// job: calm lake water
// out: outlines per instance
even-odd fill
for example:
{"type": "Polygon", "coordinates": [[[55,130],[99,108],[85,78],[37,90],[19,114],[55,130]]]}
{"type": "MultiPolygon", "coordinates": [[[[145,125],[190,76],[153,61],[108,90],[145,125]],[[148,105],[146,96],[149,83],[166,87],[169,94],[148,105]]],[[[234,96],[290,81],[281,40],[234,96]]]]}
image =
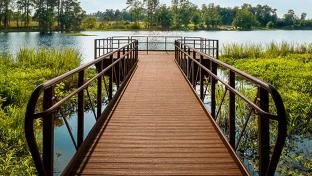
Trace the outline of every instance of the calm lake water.
{"type": "Polygon", "coordinates": [[[282,42],[284,41],[292,43],[312,43],[312,31],[310,30],[303,31],[303,30],[290,31],[282,30],[272,30],[268,31],[185,31],[138,31],[118,31],[96,32],[82,32],[83,34],[96,35],[94,36],[66,36],[61,33],[55,33],[51,35],[42,35],[36,32],[8,33],[0,33],[0,52],[16,53],[21,48],[62,48],[67,47],[76,49],[82,53],[83,63],[92,60],[94,56],[93,49],[94,51],[94,39],[115,36],[144,35],[172,36],[193,37],[202,37],[212,39],[218,39],[220,42],[220,46],[230,43],[251,43],[264,44],[272,42],[282,42]]]}
{"type": "MultiPolygon", "coordinates": [[[[187,31],[189,32],[181,31],[162,32],[138,31],[122,31],[118,32],[114,31],[100,32],[81,32],[84,34],[93,35],[95,36],[66,36],[61,33],[56,33],[49,35],[42,35],[36,32],[8,33],[0,33],[0,52],[15,54],[21,48],[74,48],[82,54],[83,59],[83,63],[93,60],[94,54],[94,39],[103,38],[114,36],[145,35],[196,37],[201,37],[219,40],[220,46],[231,43],[247,43],[266,44],[272,42],[286,42],[302,44],[303,43],[312,43],[312,31],[294,31],[272,30],[270,31],[187,31]]],[[[74,154],[75,150],[66,128],[64,125],[55,128],[55,171],[58,172],[62,171],[66,164],[74,154]]],[[[311,159],[312,142],[311,138],[299,141],[294,144],[303,156],[304,155],[311,159]]],[[[91,111],[85,112],[86,135],[95,122],[91,111]]],[[[77,122],[76,116],[74,115],[68,120],[75,137],[76,136],[77,122]]]]}

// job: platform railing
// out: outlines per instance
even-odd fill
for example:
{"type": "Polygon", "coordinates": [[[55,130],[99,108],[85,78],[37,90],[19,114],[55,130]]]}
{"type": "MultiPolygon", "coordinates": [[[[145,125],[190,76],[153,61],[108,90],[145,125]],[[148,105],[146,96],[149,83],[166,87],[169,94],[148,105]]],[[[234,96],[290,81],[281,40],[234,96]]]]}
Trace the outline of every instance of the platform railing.
{"type": "Polygon", "coordinates": [[[246,128],[249,124],[253,113],[257,117],[258,141],[258,153],[259,157],[257,170],[259,175],[274,175],[282,151],[285,143],[287,131],[286,114],[283,102],[281,97],[277,90],[272,86],[223,62],[201,50],[195,48],[191,45],[187,44],[182,40],[177,40],[175,43],[175,60],[186,77],[201,101],[205,104],[208,100],[210,106],[206,107],[209,113],[214,120],[216,126],[222,131],[218,126],[217,122],[222,110],[226,109],[226,121],[229,123],[226,126],[228,134],[224,134],[227,142],[231,146],[233,151],[236,151],[238,147],[241,143],[242,139],[246,132],[246,128]],[[244,124],[241,129],[237,128],[238,105],[238,100],[244,102],[247,106],[249,110],[244,124]],[[243,93],[238,88],[238,84],[242,81],[246,82],[255,86],[257,91],[256,95],[252,101],[243,93]],[[277,136],[275,140],[270,138],[270,121],[277,122],[277,136]],[[224,87],[224,94],[218,99],[219,105],[217,107],[217,92],[220,92],[221,87],[224,87]],[[210,88],[210,92],[206,93],[208,88],[210,88]],[[270,146],[270,141],[275,144],[270,146]],[[218,70],[222,70],[222,73],[218,73],[218,70]]]}
{"type": "Polygon", "coordinates": [[[200,37],[189,37],[175,36],[141,35],[135,35],[131,36],[115,36],[102,39],[95,39],[95,58],[96,58],[102,55],[110,52],[118,48],[122,45],[132,40],[138,40],[139,44],[139,51],[143,51],[147,53],[147,54],[152,51],[174,52],[175,48],[175,41],[178,40],[183,41],[183,43],[192,46],[192,47],[201,51],[211,56],[216,58],[218,53],[218,48],[219,44],[217,40],[208,39],[200,37]]]}
{"type": "Polygon", "coordinates": [[[57,118],[56,116],[64,122],[76,151],[73,157],[63,172],[63,175],[75,165],[77,159],[86,148],[87,145],[96,134],[96,130],[106,121],[107,116],[134,70],[138,61],[138,40],[129,40],[128,42],[120,46],[116,49],[98,57],[93,61],[79,67],[40,85],[34,90],[28,103],[25,119],[25,133],[27,142],[39,175],[49,176],[54,174],[55,170],[54,130],[57,118]],[[67,119],[64,114],[64,110],[69,102],[77,112],[77,137],[74,136],[75,132],[69,127],[67,119]],[[84,115],[87,104],[93,113],[96,123],[88,134],[85,133],[84,115]],[[64,83],[69,92],[65,95],[59,97],[58,87],[60,83],[64,83]],[[91,98],[91,88],[96,94],[96,98],[91,98]],[[42,123],[42,130],[38,129],[38,123],[42,123]],[[36,134],[38,131],[43,134],[38,138],[36,134]],[[96,74],[89,76],[89,71],[96,74]]]}

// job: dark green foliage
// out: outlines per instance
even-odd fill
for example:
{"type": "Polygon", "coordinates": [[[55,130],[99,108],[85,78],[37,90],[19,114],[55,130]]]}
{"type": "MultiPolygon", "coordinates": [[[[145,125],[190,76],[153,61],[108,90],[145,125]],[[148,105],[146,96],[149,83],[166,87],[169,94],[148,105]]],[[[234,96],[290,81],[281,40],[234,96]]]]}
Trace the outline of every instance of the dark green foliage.
{"type": "Polygon", "coordinates": [[[96,28],[96,23],[97,21],[95,17],[88,17],[84,19],[82,25],[84,26],[81,26],[85,29],[92,29],[96,28]]]}
{"type": "Polygon", "coordinates": [[[245,8],[238,10],[235,17],[233,21],[233,26],[238,29],[247,30],[253,29],[252,28],[252,27],[257,25],[257,22],[256,17],[252,12],[245,8]]]}
{"type": "Polygon", "coordinates": [[[164,29],[169,29],[170,26],[172,22],[172,15],[170,9],[165,5],[161,5],[163,6],[160,6],[156,14],[157,20],[157,24],[161,26],[164,29]]]}
{"type": "Polygon", "coordinates": [[[218,26],[221,25],[221,17],[219,11],[219,7],[214,6],[214,4],[209,4],[208,6],[204,5],[203,4],[202,11],[204,18],[205,25],[207,26],[207,29],[217,29],[218,26]]]}
{"type": "Polygon", "coordinates": [[[23,126],[25,112],[27,102],[34,88],[41,83],[76,67],[80,65],[80,55],[75,50],[69,49],[65,49],[60,51],[44,49],[38,51],[30,49],[23,49],[17,54],[16,58],[9,56],[0,56],[0,136],[0,175],[35,175],[36,171],[25,140],[25,136],[23,126]]]}
{"type": "MultiPolygon", "coordinates": [[[[312,132],[312,125],[311,121],[312,113],[312,44],[308,45],[298,45],[283,43],[280,44],[272,43],[264,47],[257,45],[238,45],[234,44],[225,46],[223,51],[222,60],[238,68],[271,84],[278,89],[282,97],[287,112],[288,124],[288,134],[286,146],[281,158],[277,171],[282,175],[309,175],[311,172],[311,151],[305,151],[304,145],[309,146],[312,132]],[[302,144],[298,144],[303,139],[302,144]]],[[[306,148],[311,150],[311,146],[306,148]]]]}

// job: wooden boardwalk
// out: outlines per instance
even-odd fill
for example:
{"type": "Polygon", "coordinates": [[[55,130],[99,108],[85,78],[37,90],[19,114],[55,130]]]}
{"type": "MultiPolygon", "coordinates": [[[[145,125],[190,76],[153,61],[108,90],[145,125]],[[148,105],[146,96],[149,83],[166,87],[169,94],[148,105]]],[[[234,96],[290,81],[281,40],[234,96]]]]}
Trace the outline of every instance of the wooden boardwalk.
{"type": "Polygon", "coordinates": [[[151,53],[148,55],[140,55],[139,60],[138,67],[112,115],[107,127],[99,133],[94,143],[82,160],[82,162],[76,172],[77,175],[242,175],[240,168],[240,164],[235,160],[224,143],[221,139],[207,114],[199,102],[174,61],[174,54],[157,53],[151,53]]]}

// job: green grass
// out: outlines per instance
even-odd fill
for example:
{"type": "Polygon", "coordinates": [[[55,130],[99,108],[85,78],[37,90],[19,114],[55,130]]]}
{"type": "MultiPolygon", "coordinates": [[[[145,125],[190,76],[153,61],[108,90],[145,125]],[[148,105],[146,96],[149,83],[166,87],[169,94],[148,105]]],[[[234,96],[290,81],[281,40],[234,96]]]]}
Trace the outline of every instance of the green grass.
{"type": "Polygon", "coordinates": [[[72,49],[65,49],[61,50],[47,49],[36,50],[30,49],[22,49],[15,57],[8,55],[4,55],[0,56],[0,136],[0,175],[34,175],[36,172],[30,153],[26,144],[23,124],[27,101],[35,87],[47,80],[57,76],[80,65],[80,54],[72,49]]]}
{"type": "Polygon", "coordinates": [[[310,159],[312,152],[302,150],[299,146],[294,147],[294,141],[306,138],[310,138],[312,133],[312,125],[311,121],[312,113],[312,44],[306,44],[300,45],[285,43],[272,43],[267,46],[240,44],[232,44],[224,46],[223,53],[221,57],[222,60],[246,72],[271,84],[276,87],[281,95],[287,112],[288,120],[288,135],[286,149],[281,159],[280,165],[278,169],[282,175],[305,175],[311,172],[311,166],[310,159]],[[308,152],[308,156],[302,154],[308,152]],[[286,152],[291,150],[292,154],[286,152]]]}

